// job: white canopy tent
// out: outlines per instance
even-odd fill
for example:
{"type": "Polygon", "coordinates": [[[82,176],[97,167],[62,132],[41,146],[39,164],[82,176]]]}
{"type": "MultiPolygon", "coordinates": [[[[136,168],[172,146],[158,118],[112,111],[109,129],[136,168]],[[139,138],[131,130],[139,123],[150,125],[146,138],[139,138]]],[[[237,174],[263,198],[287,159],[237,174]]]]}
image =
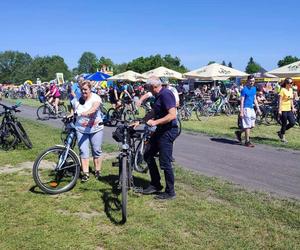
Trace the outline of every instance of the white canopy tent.
{"type": "Polygon", "coordinates": [[[267,73],[275,75],[279,77],[285,78],[283,77],[289,77],[300,76],[300,61],[298,61],[293,63],[292,63],[288,65],[283,66],[279,68],[269,71],[267,73]]]}
{"type": "Polygon", "coordinates": [[[182,79],[182,74],[173,70],[169,69],[165,67],[162,66],[157,68],[146,72],[142,74],[144,77],[149,78],[150,76],[163,77],[169,78],[172,79],[182,79]]]}
{"type": "Polygon", "coordinates": [[[201,80],[225,80],[231,77],[244,77],[249,75],[243,72],[223,65],[217,63],[213,63],[213,64],[208,65],[192,71],[188,72],[184,74],[183,75],[188,78],[197,78],[201,80]]]}
{"type": "Polygon", "coordinates": [[[107,79],[112,81],[117,80],[121,80],[128,81],[132,82],[143,81],[147,78],[143,76],[143,75],[133,71],[129,70],[129,71],[124,72],[116,75],[109,78],[107,79]]]}

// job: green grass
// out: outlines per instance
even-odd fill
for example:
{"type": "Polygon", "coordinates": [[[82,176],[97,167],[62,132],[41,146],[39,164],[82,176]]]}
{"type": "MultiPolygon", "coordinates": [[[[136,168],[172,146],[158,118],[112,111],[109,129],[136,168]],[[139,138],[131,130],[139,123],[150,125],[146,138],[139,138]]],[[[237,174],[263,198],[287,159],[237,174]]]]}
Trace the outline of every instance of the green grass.
{"type": "Polygon", "coordinates": [[[3,100],[7,101],[14,104],[18,102],[21,102],[23,106],[24,105],[25,105],[33,107],[37,107],[41,106],[41,102],[40,104],[39,100],[35,99],[26,99],[28,98],[20,99],[15,99],[7,98],[3,98],[3,100]]]}
{"type": "MultiPolygon", "coordinates": [[[[103,179],[100,183],[92,178],[89,182],[84,184],[78,183],[74,189],[67,193],[54,196],[44,195],[35,187],[29,170],[12,174],[0,174],[0,210],[3,214],[0,218],[0,249],[47,249],[51,248],[60,249],[99,249],[299,249],[300,245],[300,206],[299,202],[276,199],[267,195],[246,192],[230,184],[211,178],[196,175],[176,167],[176,184],[177,196],[176,200],[165,202],[154,201],[152,196],[141,196],[130,192],[128,203],[128,222],[124,225],[120,225],[121,217],[120,208],[115,204],[119,204],[119,197],[112,189],[112,183],[117,177],[117,169],[112,169],[109,162],[105,162],[103,179]]],[[[146,185],[148,177],[139,175],[138,181],[140,185],[146,185]]]]}
{"type": "MultiPolygon", "coordinates": [[[[199,133],[203,133],[212,136],[220,136],[235,139],[234,131],[237,129],[237,116],[233,115],[228,117],[223,115],[214,117],[204,118],[200,121],[197,120],[195,116],[191,121],[183,121],[182,123],[183,129],[187,131],[199,133]]],[[[295,127],[291,129],[286,132],[286,137],[289,142],[286,144],[280,142],[276,132],[280,130],[280,126],[275,124],[269,126],[261,124],[263,125],[256,125],[256,127],[251,130],[251,140],[255,143],[267,144],[278,147],[290,148],[300,150],[300,127],[296,125],[295,127]]]]}
{"type": "MultiPolygon", "coordinates": [[[[33,145],[33,148],[29,150],[23,143],[17,145],[16,150],[4,151],[0,151],[1,166],[8,164],[14,165],[26,161],[34,161],[38,154],[39,154],[47,148],[58,144],[62,144],[61,137],[61,131],[48,125],[34,121],[26,119],[19,118],[23,125],[33,145]]],[[[117,150],[117,146],[112,144],[105,143],[103,146],[103,150],[106,152],[112,152],[117,150]]]]}
{"type": "MultiPolygon", "coordinates": [[[[119,203],[119,197],[115,189],[118,169],[111,167],[111,161],[106,161],[103,165],[103,178],[100,182],[92,178],[89,182],[82,184],[78,182],[74,189],[67,193],[53,196],[45,195],[35,186],[31,174],[31,169],[25,169],[12,174],[0,173],[0,249],[157,249],[300,249],[300,202],[293,200],[284,200],[265,194],[245,191],[237,186],[214,178],[204,177],[176,166],[175,170],[177,199],[171,201],[163,202],[155,201],[152,196],[143,196],[130,192],[128,203],[128,222],[124,225],[120,224],[121,214],[119,203]]],[[[0,152],[2,171],[4,165],[10,163],[16,167],[22,162],[32,161],[40,151],[59,142],[59,130],[38,124],[26,120],[22,120],[34,144],[34,149],[28,150],[21,147],[14,151],[6,152],[0,152]]],[[[136,186],[147,186],[149,178],[147,174],[138,174],[136,180],[136,186]]],[[[116,150],[112,145],[109,150],[116,150]]]]}

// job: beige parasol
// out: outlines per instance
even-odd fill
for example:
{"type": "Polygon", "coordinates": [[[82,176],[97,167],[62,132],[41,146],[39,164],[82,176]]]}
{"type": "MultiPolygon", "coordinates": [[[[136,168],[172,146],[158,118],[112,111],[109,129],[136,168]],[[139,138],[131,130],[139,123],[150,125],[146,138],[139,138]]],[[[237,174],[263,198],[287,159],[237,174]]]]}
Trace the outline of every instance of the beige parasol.
{"type": "Polygon", "coordinates": [[[111,77],[106,80],[121,80],[135,82],[143,80],[145,80],[145,77],[143,75],[133,71],[129,70],[129,71],[124,72],[111,77]]]}
{"type": "Polygon", "coordinates": [[[165,67],[162,66],[157,68],[146,72],[142,74],[144,77],[149,78],[150,76],[163,77],[169,78],[172,79],[182,79],[182,74],[176,71],[169,69],[165,67]]]}
{"type": "Polygon", "coordinates": [[[213,63],[213,64],[208,65],[192,71],[185,73],[184,76],[188,78],[196,78],[204,80],[225,80],[231,77],[241,77],[249,75],[243,72],[223,65],[217,63],[213,63]]]}
{"type": "Polygon", "coordinates": [[[288,65],[283,66],[279,68],[269,71],[267,73],[275,75],[282,78],[287,77],[300,76],[300,61],[299,61],[292,63],[288,65]]]}

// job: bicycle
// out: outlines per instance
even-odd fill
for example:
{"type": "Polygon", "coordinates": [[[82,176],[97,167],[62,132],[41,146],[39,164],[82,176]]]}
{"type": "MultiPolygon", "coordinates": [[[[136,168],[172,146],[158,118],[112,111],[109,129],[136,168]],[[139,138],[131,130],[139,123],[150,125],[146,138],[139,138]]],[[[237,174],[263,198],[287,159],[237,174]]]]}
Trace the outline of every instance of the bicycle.
{"type": "Polygon", "coordinates": [[[121,143],[121,149],[120,153],[117,157],[118,161],[111,164],[119,167],[119,184],[118,186],[121,190],[121,198],[122,218],[122,222],[125,223],[127,219],[127,209],[128,191],[131,189],[135,191],[140,192],[141,190],[134,185],[133,175],[132,174],[134,170],[134,166],[133,162],[135,153],[135,138],[141,137],[140,131],[134,129],[130,125],[128,121],[120,120],[117,121],[123,124],[119,125],[113,133],[113,137],[117,142],[121,143]]]}
{"type": "Polygon", "coordinates": [[[227,97],[220,97],[218,100],[209,105],[204,109],[203,113],[206,117],[210,116],[214,116],[221,113],[226,113],[224,114],[228,116],[231,115],[233,113],[232,109],[227,97]]]}
{"type": "Polygon", "coordinates": [[[260,106],[261,114],[256,114],[256,120],[259,125],[263,123],[264,121],[266,124],[267,125],[271,125],[271,124],[274,120],[276,123],[281,125],[281,122],[280,117],[278,113],[278,109],[276,104],[274,103],[270,103],[272,104],[264,104],[260,106]]]}
{"type": "Polygon", "coordinates": [[[118,123],[118,121],[130,120],[134,120],[135,118],[135,111],[128,109],[127,105],[131,104],[132,101],[126,101],[122,100],[121,106],[117,108],[110,108],[107,112],[107,119],[111,126],[116,126],[118,123]]]}
{"type": "Polygon", "coordinates": [[[184,102],[184,103],[180,108],[179,106],[178,113],[179,117],[183,120],[186,121],[190,120],[192,116],[192,113],[195,112],[196,116],[199,121],[201,121],[201,117],[203,114],[203,112],[205,105],[203,100],[197,100],[194,98],[193,98],[188,102],[184,102]]]}
{"type": "Polygon", "coordinates": [[[4,112],[0,112],[0,116],[4,115],[4,116],[1,123],[0,130],[0,144],[3,150],[8,150],[13,147],[14,147],[19,143],[23,142],[26,146],[27,148],[31,149],[32,147],[32,143],[29,138],[24,128],[17,118],[13,113],[20,112],[22,111],[16,109],[22,104],[20,103],[17,104],[11,107],[9,107],[3,104],[0,104],[4,109],[4,112]]]}
{"type": "Polygon", "coordinates": [[[149,150],[150,146],[150,139],[156,128],[157,127],[151,127],[147,125],[145,125],[144,130],[140,138],[138,143],[137,141],[137,144],[134,155],[134,168],[137,172],[142,173],[146,173],[148,170],[148,166],[144,159],[144,154],[149,150]]]}
{"type": "Polygon", "coordinates": [[[39,188],[43,191],[48,194],[57,194],[71,190],[76,184],[78,177],[79,179],[81,165],[79,157],[74,150],[76,143],[77,138],[76,135],[75,122],[75,116],[70,118],[63,118],[62,121],[64,124],[64,131],[67,135],[64,141],[64,145],[57,145],[49,148],[42,152],[36,159],[34,163],[32,172],[34,181],[39,188]]]}
{"type": "MultiPolygon", "coordinates": [[[[51,117],[49,116],[56,117],[56,114],[55,107],[45,99],[39,98],[40,102],[43,103],[37,110],[37,115],[38,119],[43,120],[47,120],[51,117]]],[[[57,116],[60,118],[63,118],[67,113],[67,109],[63,102],[59,102],[58,107],[58,112],[57,116]]]]}

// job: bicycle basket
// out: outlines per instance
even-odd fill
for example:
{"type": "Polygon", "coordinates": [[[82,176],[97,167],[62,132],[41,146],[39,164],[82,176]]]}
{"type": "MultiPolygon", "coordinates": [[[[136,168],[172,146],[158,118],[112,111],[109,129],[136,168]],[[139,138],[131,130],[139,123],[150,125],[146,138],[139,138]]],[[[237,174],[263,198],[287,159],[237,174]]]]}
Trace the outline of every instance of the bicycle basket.
{"type": "Polygon", "coordinates": [[[40,102],[41,103],[45,103],[46,101],[46,97],[42,95],[41,94],[38,98],[40,102]]]}
{"type": "Polygon", "coordinates": [[[122,142],[124,134],[124,130],[123,126],[118,126],[114,132],[112,134],[113,139],[117,142],[122,142]]]}

